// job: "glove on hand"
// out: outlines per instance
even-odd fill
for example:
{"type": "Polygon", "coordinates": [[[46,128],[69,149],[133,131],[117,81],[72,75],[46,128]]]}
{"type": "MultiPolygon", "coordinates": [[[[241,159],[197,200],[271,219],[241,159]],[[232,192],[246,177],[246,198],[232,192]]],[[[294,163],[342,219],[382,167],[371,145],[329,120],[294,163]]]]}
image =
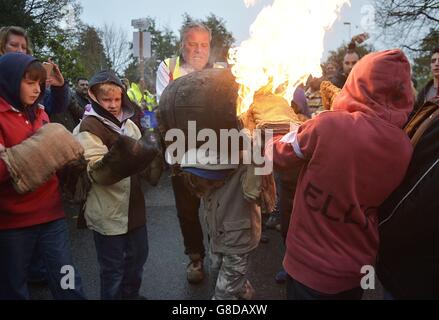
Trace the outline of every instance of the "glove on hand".
{"type": "Polygon", "coordinates": [[[5,150],[0,153],[1,157],[5,162],[13,182],[13,186],[18,193],[24,194],[35,190],[45,183],[50,180],[54,173],[69,163],[78,159],[83,155],[84,150],[80,144],[69,131],[59,124],[53,123],[49,123],[40,128],[35,134],[21,143],[5,150]]]}
{"type": "Polygon", "coordinates": [[[146,132],[142,139],[136,140],[127,136],[120,135],[108,153],[99,161],[92,166],[89,173],[91,177],[96,183],[104,185],[110,185],[116,183],[125,178],[138,173],[145,169],[160,151],[160,144],[159,136],[153,132],[146,132]]]}
{"type": "Polygon", "coordinates": [[[242,118],[245,127],[250,129],[254,128],[261,129],[272,129],[276,132],[288,132],[290,127],[290,123],[301,123],[298,117],[287,101],[281,97],[272,94],[270,95],[256,95],[253,104],[247,112],[242,118]]]}

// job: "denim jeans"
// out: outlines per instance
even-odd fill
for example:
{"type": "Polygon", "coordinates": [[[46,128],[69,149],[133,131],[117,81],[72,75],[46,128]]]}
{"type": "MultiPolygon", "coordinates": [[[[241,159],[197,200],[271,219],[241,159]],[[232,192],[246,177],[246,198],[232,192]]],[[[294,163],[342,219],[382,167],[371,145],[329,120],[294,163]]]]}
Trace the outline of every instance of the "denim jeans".
{"type": "Polygon", "coordinates": [[[390,301],[396,300],[395,298],[389,291],[385,290],[384,291],[383,296],[383,300],[390,301]]]}
{"type": "Polygon", "coordinates": [[[29,271],[28,281],[31,282],[43,282],[47,281],[47,270],[44,264],[44,260],[43,260],[39,251],[35,250],[35,251],[32,257],[30,266],[29,271]]]}
{"type": "Polygon", "coordinates": [[[148,246],[147,231],[146,226],[135,229],[123,235],[107,236],[94,231],[94,238],[100,270],[101,290],[101,300],[128,299],[136,299],[139,295],[142,280],[143,268],[148,256],[148,246]]]}
{"type": "Polygon", "coordinates": [[[346,291],[335,294],[327,294],[316,291],[302,284],[294,279],[288,275],[287,278],[287,300],[361,300],[363,294],[363,290],[361,287],[355,288],[351,290],[346,291]]]}
{"type": "Polygon", "coordinates": [[[5,230],[0,230],[0,300],[8,300],[29,299],[29,295],[27,283],[31,261],[34,252],[38,252],[40,257],[47,269],[46,275],[50,289],[54,298],[58,300],[65,300],[84,299],[81,281],[78,271],[73,266],[69,245],[67,224],[65,219],[60,219],[55,221],[47,223],[24,228],[5,230]],[[62,270],[64,266],[70,266],[74,268],[67,269],[74,271],[74,280],[73,286],[65,286],[65,279],[73,275],[71,271],[62,270]]]}

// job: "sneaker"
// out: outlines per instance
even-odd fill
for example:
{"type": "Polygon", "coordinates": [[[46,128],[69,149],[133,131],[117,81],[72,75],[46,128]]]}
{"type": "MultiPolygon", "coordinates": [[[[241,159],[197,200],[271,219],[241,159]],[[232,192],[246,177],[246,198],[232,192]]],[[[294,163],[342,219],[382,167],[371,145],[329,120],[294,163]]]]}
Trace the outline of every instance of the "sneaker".
{"type": "Polygon", "coordinates": [[[275,277],[275,279],[276,283],[281,284],[285,283],[287,279],[287,275],[286,271],[282,269],[282,270],[277,273],[275,277]]]}
{"type": "Polygon", "coordinates": [[[191,261],[188,265],[186,270],[187,274],[187,279],[189,283],[194,284],[200,283],[204,278],[203,260],[199,254],[194,254],[196,255],[190,255],[191,261]]]}

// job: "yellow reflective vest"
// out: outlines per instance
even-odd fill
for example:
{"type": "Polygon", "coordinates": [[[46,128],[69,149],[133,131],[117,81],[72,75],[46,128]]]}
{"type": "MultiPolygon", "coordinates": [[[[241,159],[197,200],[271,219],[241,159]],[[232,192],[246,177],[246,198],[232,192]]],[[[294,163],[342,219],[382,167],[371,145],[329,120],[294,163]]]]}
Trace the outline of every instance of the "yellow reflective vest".
{"type": "Polygon", "coordinates": [[[177,79],[183,75],[181,71],[181,66],[180,57],[172,57],[174,58],[169,58],[164,60],[164,62],[169,69],[170,71],[169,75],[170,79],[170,81],[176,80],[177,79]]]}
{"type": "Polygon", "coordinates": [[[130,88],[127,93],[131,101],[134,102],[140,106],[146,106],[146,108],[150,111],[151,111],[155,108],[157,104],[154,95],[152,94],[147,90],[144,91],[143,96],[141,89],[138,84],[137,84],[133,82],[130,88]]]}

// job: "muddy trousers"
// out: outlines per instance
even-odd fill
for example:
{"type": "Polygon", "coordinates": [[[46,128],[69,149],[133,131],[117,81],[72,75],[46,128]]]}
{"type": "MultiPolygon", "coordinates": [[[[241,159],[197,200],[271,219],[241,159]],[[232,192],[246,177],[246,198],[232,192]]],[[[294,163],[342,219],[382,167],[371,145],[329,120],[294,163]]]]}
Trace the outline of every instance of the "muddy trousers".
{"type": "Polygon", "coordinates": [[[254,291],[246,276],[249,264],[250,253],[233,255],[217,254],[210,252],[211,268],[213,279],[217,276],[215,291],[213,298],[213,300],[234,300],[243,299],[248,300],[252,298],[254,291]]]}

